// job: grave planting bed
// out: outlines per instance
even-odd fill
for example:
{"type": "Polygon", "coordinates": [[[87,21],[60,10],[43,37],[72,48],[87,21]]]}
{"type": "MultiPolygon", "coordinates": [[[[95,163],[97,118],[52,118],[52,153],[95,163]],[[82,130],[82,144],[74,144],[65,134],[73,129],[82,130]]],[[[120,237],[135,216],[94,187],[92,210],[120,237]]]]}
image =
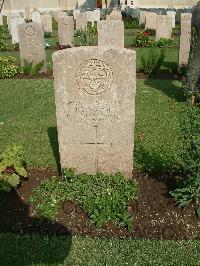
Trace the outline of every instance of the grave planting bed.
{"type": "Polygon", "coordinates": [[[37,216],[35,210],[35,206],[28,201],[33,191],[44,179],[58,174],[58,172],[50,170],[33,170],[29,172],[29,181],[24,181],[21,186],[17,190],[13,190],[9,193],[0,193],[1,210],[0,215],[1,224],[0,231],[6,233],[28,234],[65,235],[73,235],[97,237],[108,237],[133,238],[156,239],[200,239],[200,233],[199,229],[200,223],[199,219],[195,215],[195,206],[190,206],[185,209],[181,209],[176,206],[173,199],[169,195],[169,189],[173,189],[173,178],[167,175],[151,177],[145,174],[139,174],[135,173],[133,176],[137,181],[139,185],[138,199],[134,202],[130,202],[128,209],[129,213],[133,216],[133,231],[129,231],[124,227],[120,227],[111,222],[107,223],[97,230],[94,224],[91,223],[88,216],[77,203],[69,201],[63,203],[60,211],[54,221],[48,222],[37,216]]]}

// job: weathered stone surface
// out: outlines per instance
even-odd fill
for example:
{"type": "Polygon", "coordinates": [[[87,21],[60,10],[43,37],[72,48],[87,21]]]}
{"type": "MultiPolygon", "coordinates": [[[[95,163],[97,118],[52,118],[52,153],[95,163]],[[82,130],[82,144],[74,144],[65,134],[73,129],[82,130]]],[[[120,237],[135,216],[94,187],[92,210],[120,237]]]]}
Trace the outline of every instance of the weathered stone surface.
{"type": "Polygon", "coordinates": [[[75,21],[76,19],[78,14],[80,14],[80,10],[76,9],[73,11],[73,16],[75,21]]]}
{"type": "Polygon", "coordinates": [[[122,20],[122,16],[121,11],[117,10],[113,10],[110,14],[111,15],[107,15],[106,18],[108,20],[122,20]]]}
{"type": "Polygon", "coordinates": [[[104,46],[118,48],[124,48],[124,26],[123,21],[119,20],[112,20],[106,21],[108,20],[103,20],[97,23],[98,33],[98,46],[104,46]]]}
{"type": "Polygon", "coordinates": [[[25,23],[25,22],[24,18],[11,18],[10,21],[10,33],[12,37],[12,43],[19,43],[18,28],[19,25],[25,23]]]}
{"type": "Polygon", "coordinates": [[[179,59],[179,66],[186,66],[188,63],[189,56],[190,50],[191,31],[191,24],[192,14],[190,13],[182,13],[181,16],[181,29],[180,42],[179,59]]]}
{"type": "Polygon", "coordinates": [[[157,41],[161,38],[171,39],[172,31],[172,20],[170,16],[164,15],[157,15],[157,19],[156,34],[156,41],[157,41]]]}
{"type": "Polygon", "coordinates": [[[85,11],[84,13],[80,13],[76,15],[76,30],[80,29],[84,29],[83,30],[87,27],[87,14],[85,11]]]}
{"type": "Polygon", "coordinates": [[[51,14],[43,14],[45,15],[41,15],[42,24],[43,26],[44,32],[52,33],[53,32],[52,25],[52,18],[51,14]]]}
{"type": "Polygon", "coordinates": [[[150,12],[146,13],[145,25],[145,29],[156,29],[157,19],[157,14],[153,12],[150,12]]]}
{"type": "Polygon", "coordinates": [[[140,11],[139,25],[142,26],[140,25],[145,25],[146,15],[146,13],[149,13],[146,11],[140,11]]]}
{"type": "Polygon", "coordinates": [[[19,26],[19,44],[20,52],[21,64],[24,65],[24,61],[31,62],[35,64],[40,63],[38,62],[44,61],[44,65],[41,71],[42,72],[46,72],[46,57],[44,39],[44,32],[40,24],[36,23],[26,23],[28,24],[23,24],[19,26]]]}
{"type": "Polygon", "coordinates": [[[68,45],[73,46],[74,36],[74,21],[72,16],[66,16],[64,17],[59,17],[58,20],[58,32],[59,44],[62,45],[68,45]]]}
{"type": "Polygon", "coordinates": [[[93,47],[80,47],[59,51],[53,54],[55,96],[60,158],[62,168],[75,168],[78,173],[89,173],[93,174],[97,172],[112,173],[121,172],[130,177],[132,173],[133,165],[134,134],[135,114],[136,69],[136,52],[126,49],[116,49],[93,47]]]}
{"type": "Polygon", "coordinates": [[[93,25],[95,21],[96,22],[100,21],[100,10],[96,9],[98,10],[90,11],[85,12],[87,13],[87,21],[92,23],[93,25]]]}
{"type": "Polygon", "coordinates": [[[36,22],[37,23],[42,24],[42,21],[41,16],[39,11],[35,9],[32,13],[32,22],[36,22]]]}
{"type": "Polygon", "coordinates": [[[172,21],[172,28],[175,28],[176,16],[176,12],[174,11],[167,11],[167,15],[171,17],[172,21]]]}
{"type": "Polygon", "coordinates": [[[4,25],[3,24],[3,16],[1,12],[0,14],[0,26],[4,25]]]}
{"type": "Polygon", "coordinates": [[[26,7],[25,10],[25,16],[26,20],[31,20],[32,18],[32,12],[31,14],[30,8],[26,7]]]}

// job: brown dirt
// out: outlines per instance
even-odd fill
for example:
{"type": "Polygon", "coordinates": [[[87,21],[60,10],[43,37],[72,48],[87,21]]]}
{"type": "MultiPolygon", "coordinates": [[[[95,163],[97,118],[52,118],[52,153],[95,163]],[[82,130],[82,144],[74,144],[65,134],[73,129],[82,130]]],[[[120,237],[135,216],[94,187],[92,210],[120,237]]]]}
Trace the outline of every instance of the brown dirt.
{"type": "Polygon", "coordinates": [[[117,236],[123,238],[167,239],[200,239],[200,219],[195,216],[195,206],[190,206],[184,209],[178,208],[168,193],[167,184],[163,181],[169,179],[166,177],[161,179],[150,177],[144,174],[134,174],[134,178],[138,181],[139,187],[138,199],[129,205],[128,210],[133,216],[134,226],[134,230],[130,233],[126,228],[117,226],[111,222],[104,225],[101,229],[97,230],[94,224],[91,223],[89,217],[81,208],[78,204],[70,201],[64,202],[61,209],[55,220],[50,223],[41,220],[35,213],[35,206],[30,204],[28,200],[34,188],[38,186],[44,179],[54,175],[58,175],[57,171],[45,170],[32,170],[29,174],[29,180],[22,183],[21,187],[8,193],[0,192],[0,219],[1,221],[0,232],[13,232],[23,234],[28,233],[51,234],[64,235],[69,234],[96,237],[110,237],[117,236]]]}

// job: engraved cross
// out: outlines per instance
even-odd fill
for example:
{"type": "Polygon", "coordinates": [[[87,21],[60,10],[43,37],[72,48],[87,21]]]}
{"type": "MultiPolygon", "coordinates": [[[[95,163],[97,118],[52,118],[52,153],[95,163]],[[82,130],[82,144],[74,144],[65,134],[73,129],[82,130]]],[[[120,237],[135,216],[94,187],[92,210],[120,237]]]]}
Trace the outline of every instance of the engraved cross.
{"type": "Polygon", "coordinates": [[[108,144],[99,142],[98,139],[98,126],[94,126],[95,132],[96,137],[95,142],[80,143],[82,145],[92,145],[95,149],[96,154],[95,163],[96,173],[100,172],[99,171],[99,155],[98,150],[99,146],[102,146],[107,147],[112,146],[112,143],[108,144]]]}

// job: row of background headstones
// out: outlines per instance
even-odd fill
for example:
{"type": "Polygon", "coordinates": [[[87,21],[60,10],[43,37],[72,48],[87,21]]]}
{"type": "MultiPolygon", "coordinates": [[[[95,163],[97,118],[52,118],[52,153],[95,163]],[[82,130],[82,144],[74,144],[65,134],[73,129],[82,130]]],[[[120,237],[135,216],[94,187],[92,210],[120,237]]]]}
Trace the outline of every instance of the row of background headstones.
{"type": "MultiPolygon", "coordinates": [[[[183,33],[180,39],[180,52],[179,56],[180,60],[179,65],[185,65],[187,61],[189,50],[189,43],[188,38],[190,41],[190,29],[189,31],[190,25],[189,27],[190,22],[187,21],[186,24],[188,26],[182,28],[183,33]],[[187,37],[186,39],[184,38],[187,37]]],[[[17,32],[17,26],[21,24],[26,23],[25,22],[24,18],[20,17],[20,14],[12,14],[12,17],[17,16],[16,18],[11,19],[11,24],[9,23],[11,29],[11,33],[13,41],[14,42],[19,42],[19,40],[17,32]]],[[[111,31],[105,28],[103,31],[104,24],[101,24],[99,30],[100,35],[99,42],[101,45],[101,40],[106,43],[105,38],[103,38],[104,32],[111,32],[110,33],[112,37],[113,30],[114,32],[115,30],[115,23],[113,23],[109,22],[111,31]],[[100,32],[103,32],[103,33],[102,37],[100,32]]],[[[50,30],[44,30],[47,32],[52,32],[52,19],[50,14],[44,14],[40,17],[40,13],[36,10],[35,14],[38,13],[36,17],[32,20],[35,22],[41,23],[42,21],[42,17],[48,17],[50,26],[48,26],[50,30]]],[[[67,41],[68,40],[73,38],[74,33],[72,30],[70,35],[71,36],[66,36],[67,41]]],[[[123,35],[122,27],[121,29],[121,24],[118,24],[118,29],[121,35],[122,33],[123,35]]],[[[87,24],[87,17],[85,20],[85,26],[83,23],[82,28],[84,28],[87,24]]],[[[156,16],[161,18],[162,19],[168,16],[156,16]]],[[[80,17],[88,13],[84,13],[82,11],[80,17]]],[[[68,22],[60,23],[60,25],[68,23],[70,23],[68,19],[68,22]]],[[[62,41],[64,42],[61,41],[61,44],[65,45],[65,40],[62,41]]],[[[62,34],[60,34],[60,38],[58,39],[62,40],[62,34]]],[[[109,38],[107,38],[107,45],[109,42],[109,38]]],[[[63,13],[67,18],[67,13],[63,13]]],[[[118,47],[118,42],[115,40],[114,43],[116,42],[118,47]]],[[[161,37],[162,35],[162,26],[161,28],[161,37]]],[[[72,42],[69,42],[69,45],[72,45],[72,42]]],[[[158,26],[157,27],[161,24],[157,22],[158,26]]],[[[73,21],[70,24],[73,25],[73,21]]],[[[170,33],[168,33],[168,36],[170,36],[170,33]]],[[[114,37],[114,36],[111,38],[115,39],[114,37]]],[[[167,23],[163,25],[167,25],[167,23]]],[[[158,39],[158,35],[156,38],[158,39]]],[[[169,27],[170,28],[170,25],[168,25],[169,27]]],[[[168,32],[170,32],[170,29],[169,30],[168,32]]],[[[79,16],[79,14],[76,15],[79,16]]],[[[113,13],[115,12],[114,10],[113,13]]]]}

